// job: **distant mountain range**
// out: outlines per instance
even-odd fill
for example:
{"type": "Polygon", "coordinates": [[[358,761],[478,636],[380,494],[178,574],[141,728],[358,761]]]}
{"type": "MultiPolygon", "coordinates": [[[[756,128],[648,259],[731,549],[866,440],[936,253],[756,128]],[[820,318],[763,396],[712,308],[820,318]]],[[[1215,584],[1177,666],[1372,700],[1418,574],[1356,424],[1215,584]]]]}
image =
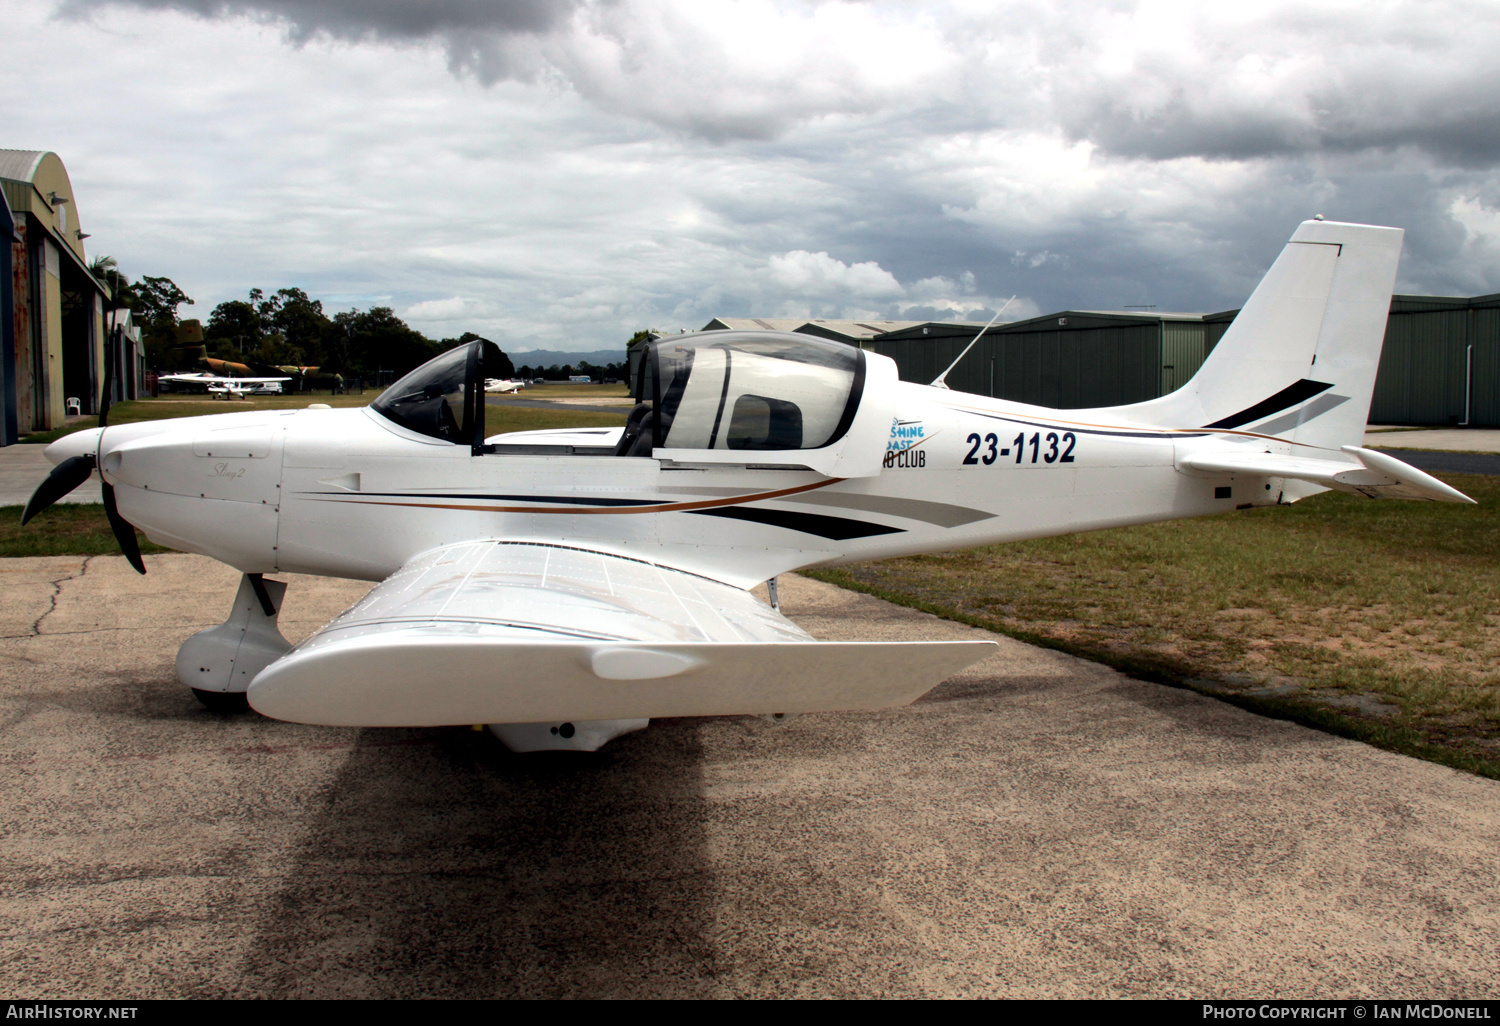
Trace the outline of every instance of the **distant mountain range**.
{"type": "Polygon", "coordinates": [[[585,352],[574,352],[539,350],[518,353],[510,352],[506,354],[517,368],[524,366],[546,368],[565,365],[576,365],[584,361],[600,366],[605,366],[611,363],[624,363],[626,359],[626,349],[622,346],[614,349],[585,352]]]}

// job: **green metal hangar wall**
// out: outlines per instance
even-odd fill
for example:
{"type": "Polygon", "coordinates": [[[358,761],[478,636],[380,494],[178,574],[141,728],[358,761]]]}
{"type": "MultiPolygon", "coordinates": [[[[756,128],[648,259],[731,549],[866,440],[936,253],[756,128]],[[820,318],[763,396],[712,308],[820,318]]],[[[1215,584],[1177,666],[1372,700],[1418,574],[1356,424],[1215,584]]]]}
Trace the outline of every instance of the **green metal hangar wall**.
{"type": "Polygon", "coordinates": [[[66,415],[68,398],[77,398],[82,413],[97,412],[104,359],[105,290],[88,270],[83,247],[84,232],[67,171],[56,154],[44,151],[0,149],[0,185],[11,221],[8,272],[0,282],[4,298],[3,352],[0,356],[1,445],[13,443],[22,435],[59,426],[66,415]]]}
{"type": "Polygon", "coordinates": [[[1500,294],[1469,298],[1454,298],[1398,295],[1393,297],[1370,416],[1370,423],[1500,427],[1500,294]]]}
{"type": "MultiPolygon", "coordinates": [[[[952,389],[1056,408],[1082,408],[1142,402],[1179,388],[1195,373],[1235,313],[1213,314],[1064,311],[1024,321],[998,324],[988,329],[945,381],[952,389]]],[[[876,335],[869,347],[896,360],[904,380],[927,383],[942,373],[973,339],[982,325],[967,323],[927,323],[876,335]]]]}

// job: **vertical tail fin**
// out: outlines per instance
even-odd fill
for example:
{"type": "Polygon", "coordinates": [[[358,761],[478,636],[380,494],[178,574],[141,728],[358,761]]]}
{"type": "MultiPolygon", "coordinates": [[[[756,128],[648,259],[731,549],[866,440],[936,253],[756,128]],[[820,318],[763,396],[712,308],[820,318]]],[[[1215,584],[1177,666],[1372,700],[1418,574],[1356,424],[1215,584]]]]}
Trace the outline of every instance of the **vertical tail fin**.
{"type": "Polygon", "coordinates": [[[1361,444],[1371,401],[1403,237],[1400,229],[1311,220],[1302,223],[1199,371],[1183,388],[1159,399],[1113,411],[1136,421],[1168,428],[1216,427],[1278,436],[1296,442],[1330,448],[1361,444]]]}

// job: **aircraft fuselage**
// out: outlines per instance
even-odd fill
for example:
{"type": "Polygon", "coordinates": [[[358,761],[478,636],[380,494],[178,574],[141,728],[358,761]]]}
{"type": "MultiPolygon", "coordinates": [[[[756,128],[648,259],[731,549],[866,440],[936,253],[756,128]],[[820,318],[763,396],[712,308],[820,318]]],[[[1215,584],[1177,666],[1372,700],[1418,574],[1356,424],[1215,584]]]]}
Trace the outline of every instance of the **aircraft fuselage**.
{"type": "Polygon", "coordinates": [[[292,572],[382,581],[420,551],[484,537],[578,545],[668,564],[743,587],[796,568],[951,549],[1273,504],[1280,498],[1272,479],[1233,482],[1183,473],[1176,468],[1177,445],[1204,434],[1068,420],[1066,413],[901,382],[878,474],[842,479],[795,466],[719,463],[605,455],[619,429],[590,429],[539,433],[535,452],[479,453],[409,432],[368,409],[250,412],[107,428],[100,460],[123,515],[158,544],[211,556],[248,573],[292,572]]]}

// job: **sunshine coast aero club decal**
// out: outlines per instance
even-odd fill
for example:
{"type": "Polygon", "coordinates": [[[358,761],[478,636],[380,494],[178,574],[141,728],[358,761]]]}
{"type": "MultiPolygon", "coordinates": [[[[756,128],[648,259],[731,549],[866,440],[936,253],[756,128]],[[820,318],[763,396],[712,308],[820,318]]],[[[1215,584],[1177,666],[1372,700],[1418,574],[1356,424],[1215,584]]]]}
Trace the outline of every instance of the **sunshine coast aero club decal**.
{"type": "Polygon", "coordinates": [[[894,418],[883,462],[885,468],[922,468],[926,466],[927,449],[921,447],[930,437],[922,420],[905,420],[894,418]]]}

